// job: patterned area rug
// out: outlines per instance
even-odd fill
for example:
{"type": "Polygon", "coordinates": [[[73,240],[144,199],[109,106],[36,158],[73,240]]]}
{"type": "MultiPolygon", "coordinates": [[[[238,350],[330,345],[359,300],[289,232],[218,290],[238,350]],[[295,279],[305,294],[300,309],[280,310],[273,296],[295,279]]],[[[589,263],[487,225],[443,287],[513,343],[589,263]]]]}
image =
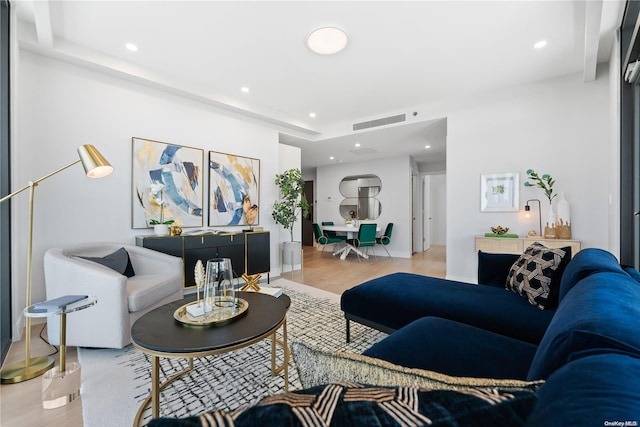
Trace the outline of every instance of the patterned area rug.
{"type": "MultiPolygon", "coordinates": [[[[180,417],[199,414],[207,410],[230,410],[254,403],[264,396],[284,391],[284,381],[283,374],[271,377],[271,340],[265,340],[251,346],[226,354],[195,359],[193,371],[173,383],[161,393],[161,416],[180,417]]],[[[121,350],[105,349],[78,349],[82,373],[81,390],[84,426],[88,427],[132,425],[137,410],[150,391],[150,359],[130,345],[121,350]]],[[[340,296],[283,279],[272,281],[270,286],[281,287],[292,301],[287,320],[288,337],[308,344],[319,349],[360,353],[387,335],[354,323],[351,327],[352,341],[349,345],[345,341],[345,320],[339,305],[340,296]]],[[[161,363],[161,377],[166,378],[188,366],[186,359],[162,358],[161,363]]],[[[294,361],[290,361],[289,369],[290,391],[301,388],[294,361]]],[[[144,419],[151,418],[147,412],[144,419]]]]}

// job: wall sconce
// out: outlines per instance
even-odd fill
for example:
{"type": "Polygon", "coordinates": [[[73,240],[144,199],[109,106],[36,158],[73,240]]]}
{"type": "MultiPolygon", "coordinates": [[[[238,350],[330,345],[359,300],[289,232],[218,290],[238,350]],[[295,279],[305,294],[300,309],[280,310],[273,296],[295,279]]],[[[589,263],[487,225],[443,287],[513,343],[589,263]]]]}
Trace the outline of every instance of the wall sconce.
{"type": "Polygon", "coordinates": [[[530,218],[530,207],[529,202],[537,202],[538,204],[538,209],[539,215],[538,213],[539,221],[539,236],[542,236],[541,221],[541,209],[540,200],[536,199],[530,199],[526,201],[525,208],[525,216],[526,218],[530,218]]]}

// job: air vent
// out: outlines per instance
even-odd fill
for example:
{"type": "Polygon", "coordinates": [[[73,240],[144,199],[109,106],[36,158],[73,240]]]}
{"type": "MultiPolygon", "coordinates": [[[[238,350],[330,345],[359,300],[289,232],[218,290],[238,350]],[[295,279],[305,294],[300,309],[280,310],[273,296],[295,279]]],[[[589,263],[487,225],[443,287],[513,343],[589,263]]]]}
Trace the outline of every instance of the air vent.
{"type": "Polygon", "coordinates": [[[358,155],[362,155],[373,154],[377,153],[377,151],[371,148],[362,148],[364,149],[350,150],[351,153],[358,155]]]}
{"type": "Polygon", "coordinates": [[[382,126],[397,123],[406,121],[406,114],[402,114],[379,119],[372,120],[370,121],[353,124],[353,131],[382,126]]]}

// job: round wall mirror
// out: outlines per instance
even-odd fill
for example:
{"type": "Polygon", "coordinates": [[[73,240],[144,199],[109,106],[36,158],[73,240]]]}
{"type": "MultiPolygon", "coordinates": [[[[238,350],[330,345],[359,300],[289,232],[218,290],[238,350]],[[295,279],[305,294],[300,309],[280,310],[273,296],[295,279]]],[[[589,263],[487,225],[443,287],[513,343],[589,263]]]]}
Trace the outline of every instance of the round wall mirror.
{"type": "Polygon", "coordinates": [[[356,175],[343,178],[339,186],[340,193],[345,199],[341,201],[339,210],[342,218],[347,219],[358,219],[363,220],[368,219],[372,220],[378,218],[381,213],[381,202],[374,197],[379,194],[381,190],[381,181],[379,177],[375,175],[356,175]]]}

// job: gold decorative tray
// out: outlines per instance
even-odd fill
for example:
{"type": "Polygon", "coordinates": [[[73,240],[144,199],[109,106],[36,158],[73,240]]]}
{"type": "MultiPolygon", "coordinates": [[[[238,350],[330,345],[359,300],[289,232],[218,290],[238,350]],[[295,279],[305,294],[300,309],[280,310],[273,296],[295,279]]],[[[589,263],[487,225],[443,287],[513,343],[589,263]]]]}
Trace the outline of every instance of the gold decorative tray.
{"type": "Polygon", "coordinates": [[[184,305],[175,310],[174,317],[177,321],[187,325],[198,326],[209,326],[220,325],[231,321],[243,315],[247,311],[249,304],[247,301],[241,298],[236,298],[236,303],[237,311],[231,315],[222,316],[218,313],[213,313],[212,318],[207,319],[203,316],[198,316],[194,317],[187,313],[187,307],[189,306],[198,304],[197,300],[193,302],[184,305]]]}

